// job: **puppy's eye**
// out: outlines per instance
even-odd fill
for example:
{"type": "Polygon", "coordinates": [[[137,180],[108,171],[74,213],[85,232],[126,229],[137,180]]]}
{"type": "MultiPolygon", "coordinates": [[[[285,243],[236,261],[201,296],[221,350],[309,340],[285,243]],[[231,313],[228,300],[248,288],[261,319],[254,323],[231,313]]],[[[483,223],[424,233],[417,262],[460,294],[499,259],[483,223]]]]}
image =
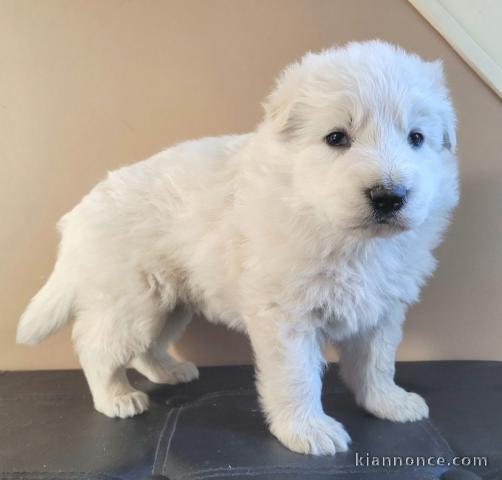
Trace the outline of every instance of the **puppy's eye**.
{"type": "Polygon", "coordinates": [[[351,142],[349,137],[346,132],[342,131],[334,131],[329,134],[325,137],[325,141],[329,146],[338,147],[349,147],[351,142]]]}
{"type": "Polygon", "coordinates": [[[415,131],[411,131],[408,136],[408,140],[409,144],[415,148],[416,148],[420,147],[423,143],[424,141],[424,137],[422,133],[415,131]]]}

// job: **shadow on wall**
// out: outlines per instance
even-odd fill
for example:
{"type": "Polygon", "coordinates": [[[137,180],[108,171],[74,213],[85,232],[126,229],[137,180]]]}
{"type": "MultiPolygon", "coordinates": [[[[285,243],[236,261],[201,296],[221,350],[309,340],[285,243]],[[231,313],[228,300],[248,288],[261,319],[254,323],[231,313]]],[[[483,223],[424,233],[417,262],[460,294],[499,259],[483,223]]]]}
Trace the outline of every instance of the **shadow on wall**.
{"type": "Polygon", "coordinates": [[[173,350],[176,355],[184,359],[189,360],[200,366],[209,365],[244,364],[250,364],[253,358],[250,344],[246,335],[233,331],[222,325],[216,325],[207,321],[206,319],[196,316],[189,325],[185,333],[182,337],[175,345],[173,350]]]}

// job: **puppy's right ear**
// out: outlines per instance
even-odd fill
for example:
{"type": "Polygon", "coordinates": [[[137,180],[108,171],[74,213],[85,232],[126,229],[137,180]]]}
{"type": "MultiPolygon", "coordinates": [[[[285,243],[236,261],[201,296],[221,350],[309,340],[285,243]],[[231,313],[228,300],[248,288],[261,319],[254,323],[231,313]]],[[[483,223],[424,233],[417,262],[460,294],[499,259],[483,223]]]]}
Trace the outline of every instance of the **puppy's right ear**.
{"type": "Polygon", "coordinates": [[[278,133],[284,133],[293,128],[293,124],[292,113],[295,103],[298,98],[302,83],[303,77],[302,73],[301,62],[296,62],[287,66],[281,73],[277,79],[275,88],[267,98],[263,105],[265,112],[265,117],[275,128],[278,133]]]}
{"type": "Polygon", "coordinates": [[[442,146],[453,153],[456,151],[456,117],[455,112],[446,83],[445,74],[442,60],[439,59],[429,63],[432,73],[433,80],[436,86],[441,93],[441,98],[438,107],[440,117],[443,124],[443,139],[442,146]]]}

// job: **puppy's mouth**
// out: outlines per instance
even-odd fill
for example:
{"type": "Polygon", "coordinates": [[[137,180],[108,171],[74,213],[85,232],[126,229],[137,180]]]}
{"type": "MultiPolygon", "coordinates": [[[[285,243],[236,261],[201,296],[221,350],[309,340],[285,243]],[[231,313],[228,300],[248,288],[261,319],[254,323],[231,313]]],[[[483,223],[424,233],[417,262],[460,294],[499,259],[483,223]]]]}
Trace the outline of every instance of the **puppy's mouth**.
{"type": "Polygon", "coordinates": [[[384,215],[372,214],[365,219],[365,220],[355,227],[355,229],[364,231],[369,236],[388,236],[402,233],[411,229],[409,222],[400,214],[384,215]]]}
{"type": "Polygon", "coordinates": [[[375,222],[370,228],[384,235],[387,234],[397,234],[411,229],[407,222],[400,221],[402,220],[391,218],[393,219],[380,219],[375,222]]]}

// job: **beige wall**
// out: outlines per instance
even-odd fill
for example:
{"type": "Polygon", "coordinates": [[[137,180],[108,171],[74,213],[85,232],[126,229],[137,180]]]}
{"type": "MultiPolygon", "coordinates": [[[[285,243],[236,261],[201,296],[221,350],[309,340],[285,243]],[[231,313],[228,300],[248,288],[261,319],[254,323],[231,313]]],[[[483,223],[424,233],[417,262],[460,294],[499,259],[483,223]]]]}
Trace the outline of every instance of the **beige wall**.
{"type": "MultiPolygon", "coordinates": [[[[124,1],[120,0],[50,1],[0,0],[0,369],[60,368],[78,366],[70,346],[69,329],[33,348],[14,345],[16,321],[30,297],[41,286],[52,267],[58,241],[54,223],[110,169],[139,160],[170,144],[193,137],[251,130],[261,116],[260,103],[280,68],[306,51],[344,42],[379,37],[395,42],[430,59],[443,57],[459,116],[459,152],[461,160],[462,202],[445,242],[439,251],[440,269],[423,294],[423,302],[411,309],[400,359],[502,359],[502,175],[501,146],[502,108],[498,99],[405,0],[211,0],[124,1]]],[[[246,362],[251,359],[247,341],[239,335],[196,320],[178,346],[177,352],[202,364],[246,362]]]]}

